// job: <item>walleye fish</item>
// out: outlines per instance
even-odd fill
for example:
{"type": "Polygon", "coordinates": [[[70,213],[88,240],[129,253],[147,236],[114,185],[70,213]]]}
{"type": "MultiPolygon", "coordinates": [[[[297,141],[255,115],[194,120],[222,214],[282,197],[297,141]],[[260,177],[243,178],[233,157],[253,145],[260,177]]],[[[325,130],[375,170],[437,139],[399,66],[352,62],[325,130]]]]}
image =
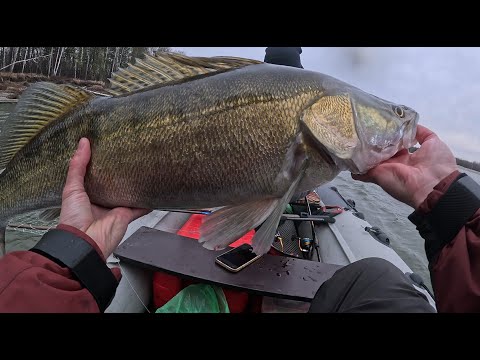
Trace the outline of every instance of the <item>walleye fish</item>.
{"type": "Polygon", "coordinates": [[[342,170],[363,173],[400,150],[414,145],[418,115],[413,109],[378,98],[344,82],[320,73],[247,59],[226,57],[193,58],[177,54],[162,53],[147,58],[115,73],[110,80],[112,97],[100,97],[76,87],[43,82],[31,85],[24,93],[0,134],[0,207],[0,241],[4,241],[4,230],[10,217],[33,210],[59,206],[69,162],[81,137],[86,137],[91,141],[92,154],[85,180],[85,188],[92,202],[105,207],[121,206],[154,209],[164,208],[183,209],[222,207],[202,223],[200,241],[207,249],[222,249],[250,230],[261,225],[253,240],[254,252],[264,255],[270,247],[282,213],[294,193],[311,189],[331,180],[342,170]]]}

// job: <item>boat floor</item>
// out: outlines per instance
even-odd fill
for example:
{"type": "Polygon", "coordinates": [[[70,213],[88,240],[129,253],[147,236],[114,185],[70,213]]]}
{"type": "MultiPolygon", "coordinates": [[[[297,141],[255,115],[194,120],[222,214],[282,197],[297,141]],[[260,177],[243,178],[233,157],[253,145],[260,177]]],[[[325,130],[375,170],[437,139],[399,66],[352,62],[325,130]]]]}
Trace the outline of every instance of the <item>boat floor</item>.
{"type": "MultiPolygon", "coordinates": [[[[151,294],[152,270],[147,268],[121,260],[112,255],[107,260],[110,267],[116,266],[120,266],[124,275],[117,290],[117,294],[106,312],[143,312],[147,307],[151,294]]],[[[177,212],[153,211],[151,213],[131,223],[119,247],[137,231],[142,227],[175,233],[184,225],[191,215],[177,212]]],[[[263,307],[262,312],[304,312],[308,310],[309,306],[309,302],[296,300],[283,299],[276,297],[264,296],[263,307]]],[[[305,282],[302,278],[301,282],[305,282]]]]}

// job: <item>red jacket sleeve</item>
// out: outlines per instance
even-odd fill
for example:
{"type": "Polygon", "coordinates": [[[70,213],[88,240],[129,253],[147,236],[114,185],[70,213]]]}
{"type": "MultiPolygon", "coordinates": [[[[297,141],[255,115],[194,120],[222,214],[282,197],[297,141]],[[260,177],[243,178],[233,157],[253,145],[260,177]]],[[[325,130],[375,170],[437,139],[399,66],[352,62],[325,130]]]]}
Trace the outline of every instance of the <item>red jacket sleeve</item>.
{"type": "MultiPolygon", "coordinates": [[[[480,209],[478,209],[473,216],[469,219],[451,242],[442,249],[429,265],[437,308],[438,312],[480,312],[480,209]]],[[[458,171],[453,173],[439,183],[429,195],[419,208],[420,212],[429,213],[460,173],[458,171]]]]}
{"type": "MultiPolygon", "coordinates": [[[[0,312],[48,312],[52,313],[69,312],[81,313],[90,312],[99,312],[98,306],[94,298],[87,289],[82,286],[74,277],[68,268],[63,267],[37,253],[29,251],[18,251],[6,255],[0,259],[0,312]]],[[[95,242],[87,235],[77,229],[64,225],[59,225],[58,228],[72,232],[92,245],[103,258],[103,256],[95,242]]],[[[120,270],[115,268],[111,270],[116,277],[120,281],[120,270]]]]}

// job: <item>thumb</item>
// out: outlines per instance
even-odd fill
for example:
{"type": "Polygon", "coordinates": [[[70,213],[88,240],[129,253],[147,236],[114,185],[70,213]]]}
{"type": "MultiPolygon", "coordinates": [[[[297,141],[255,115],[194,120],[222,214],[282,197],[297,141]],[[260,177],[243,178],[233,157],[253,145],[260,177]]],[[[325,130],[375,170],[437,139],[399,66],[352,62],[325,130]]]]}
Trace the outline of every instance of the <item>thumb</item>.
{"type": "Polygon", "coordinates": [[[82,138],[76,151],[70,162],[69,169],[67,175],[65,186],[64,194],[66,195],[79,191],[84,191],[84,178],[86,173],[86,169],[88,164],[90,160],[91,154],[90,144],[87,138],[82,138]]]}
{"type": "Polygon", "coordinates": [[[361,174],[356,174],[352,173],[351,176],[354,180],[362,181],[363,182],[376,183],[376,181],[377,167],[370,169],[367,173],[361,174]]]}
{"type": "Polygon", "coordinates": [[[417,129],[416,138],[419,144],[421,145],[430,138],[437,137],[437,136],[433,131],[428,128],[421,125],[417,125],[417,129]]]}

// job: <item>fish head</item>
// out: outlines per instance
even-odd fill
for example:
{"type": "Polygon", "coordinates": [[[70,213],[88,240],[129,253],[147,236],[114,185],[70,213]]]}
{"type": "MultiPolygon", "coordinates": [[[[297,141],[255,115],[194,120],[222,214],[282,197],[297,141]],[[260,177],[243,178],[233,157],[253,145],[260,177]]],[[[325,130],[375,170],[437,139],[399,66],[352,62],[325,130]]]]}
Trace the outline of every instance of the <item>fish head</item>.
{"type": "Polygon", "coordinates": [[[320,150],[325,150],[340,170],[347,170],[356,174],[363,174],[380,163],[390,158],[402,149],[412,147],[416,142],[415,137],[419,116],[416,111],[404,105],[396,104],[382,99],[356,88],[348,86],[342,86],[324,93],[304,112],[302,121],[305,126],[306,133],[316,140],[320,150]]]}
{"type": "Polygon", "coordinates": [[[358,143],[354,151],[350,160],[349,169],[352,173],[363,173],[395,155],[398,151],[412,147],[416,142],[416,131],[419,118],[419,114],[413,109],[405,105],[393,103],[364,92],[360,91],[351,94],[352,112],[354,119],[355,129],[358,139],[358,143]]]}

